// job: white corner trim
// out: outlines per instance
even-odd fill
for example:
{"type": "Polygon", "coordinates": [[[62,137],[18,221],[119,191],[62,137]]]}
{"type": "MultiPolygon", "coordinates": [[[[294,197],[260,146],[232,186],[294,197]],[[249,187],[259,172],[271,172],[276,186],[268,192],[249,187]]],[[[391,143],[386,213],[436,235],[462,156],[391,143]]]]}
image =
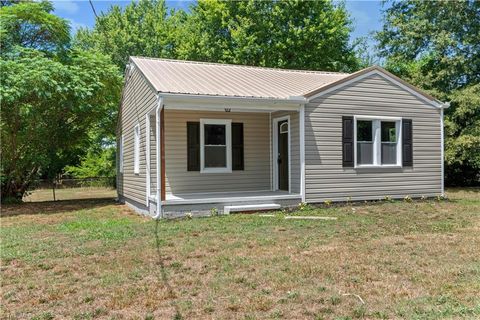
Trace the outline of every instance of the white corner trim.
{"type": "Polygon", "coordinates": [[[278,129],[277,131],[278,126],[278,122],[285,120],[289,121],[288,122],[288,158],[288,175],[289,183],[288,181],[289,188],[288,192],[291,193],[291,124],[290,115],[273,118],[273,124],[272,128],[273,138],[273,155],[272,159],[273,167],[273,191],[279,190],[278,187],[279,178],[278,175],[278,161],[277,163],[278,155],[278,129]]]}
{"type": "Polygon", "coordinates": [[[378,75],[400,87],[405,90],[424,101],[428,103],[437,108],[442,108],[443,104],[438,102],[434,100],[431,100],[409,87],[381,71],[377,69],[375,69],[365,73],[358,76],[322,91],[308,98],[308,102],[320,96],[324,95],[328,93],[349,85],[372,75],[378,75]]]}
{"type": "Polygon", "coordinates": [[[306,168],[305,167],[305,107],[306,106],[302,105],[299,114],[299,122],[300,128],[299,132],[300,140],[300,158],[301,166],[300,170],[301,174],[300,179],[300,183],[302,202],[305,203],[306,201],[306,191],[305,172],[306,168]]]}
{"type": "Polygon", "coordinates": [[[124,171],[124,134],[122,133],[120,137],[119,149],[119,166],[118,171],[121,173],[125,172],[124,171]]]}
{"type": "Polygon", "coordinates": [[[200,173],[232,173],[232,142],[231,127],[232,119],[207,119],[201,118],[200,123],[200,173]],[[205,168],[205,137],[204,126],[207,124],[225,125],[226,143],[226,167],[220,168],[205,168]]]}
{"type": "Polygon", "coordinates": [[[441,195],[444,196],[445,194],[444,181],[445,177],[444,172],[444,112],[442,107],[440,111],[440,112],[441,140],[441,195]]]}

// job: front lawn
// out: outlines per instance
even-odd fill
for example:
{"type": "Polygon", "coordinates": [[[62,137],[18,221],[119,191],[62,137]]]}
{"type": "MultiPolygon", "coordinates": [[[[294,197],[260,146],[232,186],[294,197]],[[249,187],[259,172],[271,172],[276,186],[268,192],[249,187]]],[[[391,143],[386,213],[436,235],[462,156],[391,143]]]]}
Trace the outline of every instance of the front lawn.
{"type": "Polygon", "coordinates": [[[4,319],[92,319],[305,319],[404,318],[409,319],[480,318],[480,191],[450,190],[450,201],[398,202],[338,207],[302,211],[298,214],[337,217],[337,220],[285,220],[282,212],[273,217],[240,214],[217,217],[158,222],[133,214],[128,208],[106,200],[80,200],[75,202],[37,203],[2,207],[1,244],[2,304],[0,317],[4,319]]]}

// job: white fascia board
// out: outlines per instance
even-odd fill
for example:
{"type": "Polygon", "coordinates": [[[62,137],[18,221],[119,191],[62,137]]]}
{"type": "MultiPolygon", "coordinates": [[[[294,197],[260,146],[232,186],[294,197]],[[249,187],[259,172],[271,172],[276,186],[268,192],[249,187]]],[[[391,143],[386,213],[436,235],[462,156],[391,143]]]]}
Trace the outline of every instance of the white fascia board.
{"type": "Polygon", "coordinates": [[[273,110],[296,111],[300,109],[300,105],[305,102],[302,100],[276,99],[259,98],[237,97],[212,96],[198,95],[172,94],[159,93],[163,98],[166,109],[195,110],[202,109],[202,110],[225,111],[225,109],[234,109],[235,112],[243,110],[256,110],[269,111],[273,110]]]}
{"type": "Polygon", "coordinates": [[[418,92],[407,86],[397,80],[386,74],[377,69],[375,69],[360,75],[347,81],[338,84],[338,85],[331,87],[312,96],[308,98],[308,102],[309,102],[316,98],[349,85],[372,75],[378,75],[400,87],[405,90],[424,101],[428,103],[437,108],[443,108],[445,104],[435,100],[431,100],[424,96],[418,92]]]}

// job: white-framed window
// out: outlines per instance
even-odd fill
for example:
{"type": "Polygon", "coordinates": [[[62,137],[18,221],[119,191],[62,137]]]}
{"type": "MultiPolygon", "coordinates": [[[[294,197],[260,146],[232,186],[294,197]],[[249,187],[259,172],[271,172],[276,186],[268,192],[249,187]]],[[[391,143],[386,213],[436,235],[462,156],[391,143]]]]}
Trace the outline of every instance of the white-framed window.
{"type": "Polygon", "coordinates": [[[231,131],[231,120],[219,119],[200,119],[200,168],[202,173],[219,173],[232,172],[232,167],[231,150],[232,146],[231,131]]]}
{"type": "Polygon", "coordinates": [[[401,166],[402,161],[401,138],[401,118],[391,117],[383,117],[355,116],[354,133],[355,163],[355,167],[382,167],[401,166]]]}
{"type": "Polygon", "coordinates": [[[140,126],[138,123],[134,128],[134,174],[139,174],[140,170],[140,126]]]}
{"type": "Polygon", "coordinates": [[[119,146],[119,172],[123,173],[124,154],[124,138],[123,133],[120,137],[119,146]]]}

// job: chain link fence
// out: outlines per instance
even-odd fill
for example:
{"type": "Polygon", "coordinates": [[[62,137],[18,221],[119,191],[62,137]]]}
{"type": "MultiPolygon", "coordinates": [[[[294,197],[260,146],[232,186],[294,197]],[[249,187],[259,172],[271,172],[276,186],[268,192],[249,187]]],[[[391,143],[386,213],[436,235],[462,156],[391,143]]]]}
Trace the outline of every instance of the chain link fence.
{"type": "Polygon", "coordinates": [[[34,182],[31,186],[27,194],[23,200],[27,202],[52,201],[63,200],[88,199],[107,198],[116,198],[116,177],[92,177],[90,178],[74,179],[64,178],[49,180],[41,179],[34,182]]]}

